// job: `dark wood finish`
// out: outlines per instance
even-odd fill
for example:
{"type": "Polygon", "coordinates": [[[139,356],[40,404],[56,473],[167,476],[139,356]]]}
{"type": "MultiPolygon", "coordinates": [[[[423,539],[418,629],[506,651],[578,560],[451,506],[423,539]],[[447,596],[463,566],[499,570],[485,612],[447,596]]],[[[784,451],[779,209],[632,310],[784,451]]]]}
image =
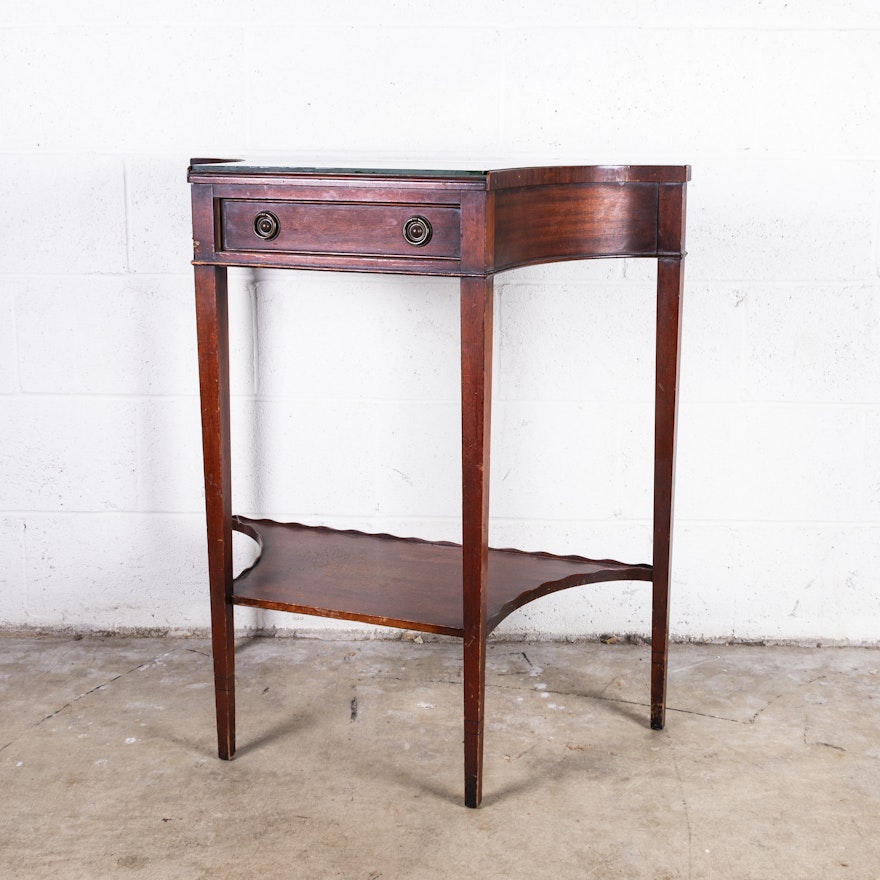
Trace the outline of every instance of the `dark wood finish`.
{"type": "MultiPolygon", "coordinates": [[[[362,532],[247,518],[239,515],[232,517],[232,528],[249,536],[259,545],[259,561],[235,578],[232,599],[233,604],[366,622],[463,638],[462,544],[362,532]]],[[[531,601],[559,590],[606,581],[652,579],[651,566],[507,549],[488,549],[487,632],[493,631],[509,614],[531,601]]]]}
{"type": "Polygon", "coordinates": [[[194,252],[219,753],[226,759],[234,753],[234,693],[233,606],[246,605],[396,626],[460,637],[463,641],[464,685],[465,803],[475,808],[481,800],[487,634],[510,612],[555,590],[603,581],[643,580],[652,582],[651,726],[664,724],[669,610],[669,590],[686,185],[690,170],[684,166],[583,166],[470,172],[303,169],[236,165],[207,159],[191,166],[194,252]],[[461,279],[462,545],[234,517],[231,513],[226,265],[456,276],[461,279]],[[646,256],[658,260],[653,566],[488,548],[493,281],[495,273],[511,267],[552,261],[612,256],[646,256]],[[232,582],[231,539],[233,527],[261,544],[258,562],[232,582]],[[430,219],[432,240],[420,248],[405,242],[401,227],[414,214],[430,219]],[[254,230],[254,219],[268,210],[280,221],[278,235],[265,241],[254,230]]]}
{"type": "Polygon", "coordinates": [[[488,189],[505,189],[526,186],[543,186],[614,183],[619,184],[651,183],[658,184],[684,183],[690,179],[690,166],[658,166],[604,165],[600,166],[562,166],[514,168],[486,172],[488,189]]]}
{"type": "Polygon", "coordinates": [[[488,627],[488,536],[493,307],[493,279],[491,275],[478,278],[462,278],[460,293],[461,329],[462,501],[462,595],[464,658],[463,683],[464,706],[465,804],[471,807],[479,806],[482,794],[482,769],[486,651],[488,627]]]}
{"type": "Polygon", "coordinates": [[[289,253],[368,254],[416,258],[431,257],[459,257],[460,228],[458,207],[417,204],[392,205],[353,203],[295,203],[284,201],[226,199],[221,201],[222,244],[226,251],[277,251],[289,253]],[[408,243],[401,232],[405,223],[413,215],[424,216],[432,226],[432,236],[425,245],[415,246],[408,243]],[[272,240],[262,241],[254,235],[254,217],[265,210],[278,218],[279,232],[272,240]]]}
{"type": "Polygon", "coordinates": [[[677,414],[682,302],[685,217],[685,185],[661,185],[659,189],[658,234],[658,252],[663,254],[658,260],[655,365],[655,439],[654,472],[652,630],[651,695],[650,723],[653,729],[662,729],[665,724],[668,647],[670,567],[671,561],[677,414]]]}
{"type": "Polygon", "coordinates": [[[658,186],[649,184],[572,184],[562,185],[522,187],[496,192],[495,271],[529,264],[590,257],[656,255],[657,249],[658,186]]]}
{"type": "Polygon", "coordinates": [[[229,401],[228,321],[226,269],[195,266],[196,305],[205,482],[209,572],[219,756],[229,760],[235,752],[234,691],[234,642],[232,592],[231,466],[229,401]]]}
{"type": "Polygon", "coordinates": [[[619,166],[532,168],[451,175],[368,173],[266,169],[242,174],[219,164],[198,166],[189,173],[195,188],[208,184],[218,207],[215,212],[216,249],[196,251],[196,262],[241,266],[298,268],[431,275],[484,275],[539,262],[618,256],[654,257],[666,253],[682,253],[673,241],[659,245],[659,193],[665,189],[681,189],[689,170],[679,166],[619,166]],[[295,228],[302,228],[302,216],[312,216],[304,242],[293,242],[282,233],[272,242],[261,241],[252,231],[253,218],[272,203],[284,205],[295,228]],[[408,210],[428,216],[429,209],[436,210],[443,237],[423,248],[398,247],[403,240],[392,228],[408,210]],[[452,243],[459,208],[461,212],[460,243],[452,243]]]}

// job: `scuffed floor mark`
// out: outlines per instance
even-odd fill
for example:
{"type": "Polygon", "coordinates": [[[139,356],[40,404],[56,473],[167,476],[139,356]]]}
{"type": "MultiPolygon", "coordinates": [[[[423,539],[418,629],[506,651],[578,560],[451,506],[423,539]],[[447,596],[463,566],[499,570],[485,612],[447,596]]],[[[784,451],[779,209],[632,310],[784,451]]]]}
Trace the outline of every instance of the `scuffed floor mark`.
{"type": "MultiPolygon", "coordinates": [[[[82,700],[108,687],[118,681],[136,672],[141,671],[159,663],[161,658],[168,657],[171,652],[165,652],[159,656],[121,673],[112,676],[105,681],[77,695],[54,711],[50,712],[30,725],[30,729],[38,727],[55,718],[82,700]]],[[[0,753],[18,741],[26,733],[23,731],[7,742],[0,746],[0,753]]]]}
{"type": "Polygon", "coordinates": [[[672,759],[673,767],[681,795],[681,802],[683,807],[687,832],[687,878],[690,880],[693,876],[693,828],[688,803],[687,792],[681,772],[676,753],[675,743],[665,730],[664,735],[670,746],[669,753],[672,759]]]}
{"type": "Polygon", "coordinates": [[[814,740],[810,738],[810,719],[807,715],[804,719],[803,742],[805,746],[810,747],[820,746],[841,752],[846,752],[847,750],[844,746],[823,740],[814,740]]]}
{"type": "Polygon", "coordinates": [[[538,747],[538,742],[534,742],[528,746],[517,754],[512,754],[508,753],[504,754],[504,759],[509,762],[518,761],[538,747]]]}
{"type": "MultiPolygon", "coordinates": [[[[558,696],[563,696],[609,703],[634,706],[649,709],[649,703],[637,700],[631,700],[598,694],[590,694],[573,691],[564,691],[548,689],[545,684],[515,686],[487,682],[486,689],[537,691],[544,699],[551,695],[558,696]]],[[[691,710],[667,706],[667,712],[672,713],[692,715],[734,724],[749,725],[753,724],[757,718],[767,707],[763,707],[750,718],[745,720],[691,710]]]]}
{"type": "MultiPolygon", "coordinates": [[[[692,715],[734,724],[746,725],[750,725],[754,723],[757,717],[764,709],[760,710],[754,717],[745,720],[691,710],[683,709],[667,706],[667,712],[674,713],[692,715]]],[[[642,706],[648,704],[638,704],[642,706]]]]}

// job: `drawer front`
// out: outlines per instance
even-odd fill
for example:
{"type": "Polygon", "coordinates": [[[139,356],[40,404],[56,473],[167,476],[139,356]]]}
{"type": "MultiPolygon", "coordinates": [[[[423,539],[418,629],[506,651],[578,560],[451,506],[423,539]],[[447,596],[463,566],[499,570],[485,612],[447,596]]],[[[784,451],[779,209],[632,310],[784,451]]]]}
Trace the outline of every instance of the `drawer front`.
{"type": "Polygon", "coordinates": [[[358,203],[267,201],[222,199],[220,210],[222,248],[226,251],[270,252],[304,254],[358,254],[416,258],[433,257],[458,258],[460,254],[460,209],[456,206],[368,204],[358,203]]]}

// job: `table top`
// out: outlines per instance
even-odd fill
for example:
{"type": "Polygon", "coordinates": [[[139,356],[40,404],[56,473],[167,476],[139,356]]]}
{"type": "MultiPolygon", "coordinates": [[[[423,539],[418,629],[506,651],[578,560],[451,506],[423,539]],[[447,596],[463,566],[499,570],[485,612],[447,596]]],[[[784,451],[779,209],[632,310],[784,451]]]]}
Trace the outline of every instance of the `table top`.
{"type": "Polygon", "coordinates": [[[207,182],[221,178],[258,178],[296,180],[331,179],[350,180],[435,180],[447,183],[452,182],[489,189],[498,189],[518,186],[591,183],[684,183],[690,179],[690,166],[632,165],[553,165],[481,170],[361,167],[336,165],[332,167],[306,166],[281,162],[256,163],[240,160],[194,158],[190,160],[189,175],[190,182],[207,182]]]}
{"type": "Polygon", "coordinates": [[[429,169],[415,168],[390,168],[358,167],[341,165],[331,166],[304,166],[275,162],[255,163],[244,160],[213,160],[191,159],[190,170],[195,173],[266,174],[338,176],[419,177],[462,178],[483,177],[489,172],[482,170],[429,169]]]}

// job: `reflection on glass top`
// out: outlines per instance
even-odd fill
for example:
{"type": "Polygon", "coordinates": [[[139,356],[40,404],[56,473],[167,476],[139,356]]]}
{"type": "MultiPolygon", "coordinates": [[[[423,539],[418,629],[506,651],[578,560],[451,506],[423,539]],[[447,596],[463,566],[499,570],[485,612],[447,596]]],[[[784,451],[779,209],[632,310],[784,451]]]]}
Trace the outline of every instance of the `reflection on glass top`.
{"type": "Polygon", "coordinates": [[[486,176],[486,171],[412,168],[380,168],[348,167],[341,165],[330,167],[314,167],[289,165],[277,163],[255,164],[239,160],[231,161],[195,159],[190,167],[195,172],[208,172],[238,174],[310,174],[384,176],[392,177],[404,175],[412,177],[432,177],[453,178],[486,176]]]}

